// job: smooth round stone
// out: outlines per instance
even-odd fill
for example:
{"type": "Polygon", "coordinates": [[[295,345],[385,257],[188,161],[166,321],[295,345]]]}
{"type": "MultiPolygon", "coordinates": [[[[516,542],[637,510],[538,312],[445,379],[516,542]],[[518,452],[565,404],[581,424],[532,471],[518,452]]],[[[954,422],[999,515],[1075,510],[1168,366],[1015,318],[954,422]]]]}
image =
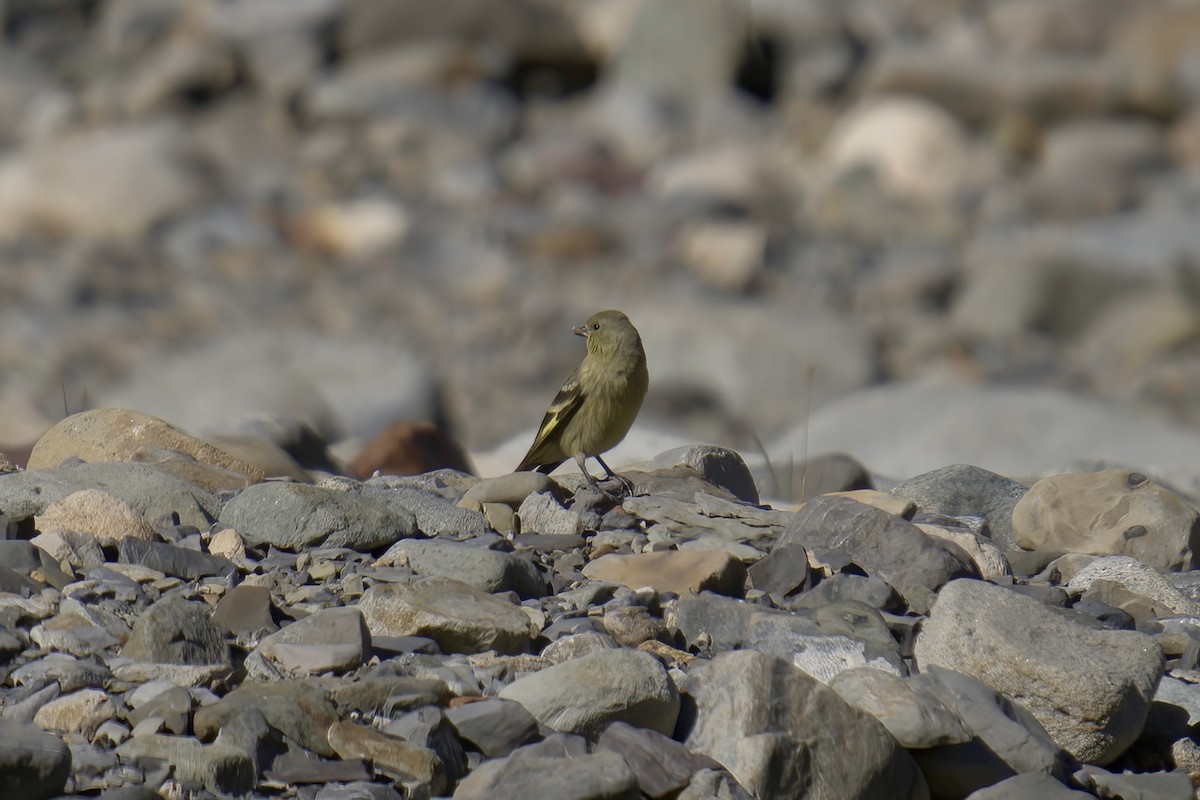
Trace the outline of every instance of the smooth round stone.
{"type": "Polygon", "coordinates": [[[972,676],[1006,697],[1018,698],[1062,748],[1083,761],[1103,765],[1120,755],[1138,737],[1149,710],[1153,693],[1163,670],[1163,654],[1154,639],[1141,633],[1092,628],[1081,620],[1007,589],[979,580],[956,580],[943,588],[915,643],[914,655],[922,670],[934,665],[972,676]]]}
{"type": "Polygon", "coordinates": [[[1191,568],[1200,547],[1200,514],[1181,497],[1151,481],[1143,474],[1123,469],[1110,469],[1092,473],[1066,473],[1045,478],[1035,483],[1016,505],[1011,513],[1015,543],[1024,549],[1056,552],[1130,556],[1157,570],[1170,571],[1191,568]]]}

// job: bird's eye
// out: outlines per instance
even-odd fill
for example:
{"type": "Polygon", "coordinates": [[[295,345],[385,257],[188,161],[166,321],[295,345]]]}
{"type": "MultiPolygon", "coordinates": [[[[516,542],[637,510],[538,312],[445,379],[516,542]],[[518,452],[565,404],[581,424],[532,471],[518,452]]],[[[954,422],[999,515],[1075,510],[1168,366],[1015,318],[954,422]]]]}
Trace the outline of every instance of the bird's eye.
{"type": "Polygon", "coordinates": [[[597,323],[593,323],[593,327],[592,325],[593,330],[598,330],[600,329],[600,325],[597,321],[597,323]]]}

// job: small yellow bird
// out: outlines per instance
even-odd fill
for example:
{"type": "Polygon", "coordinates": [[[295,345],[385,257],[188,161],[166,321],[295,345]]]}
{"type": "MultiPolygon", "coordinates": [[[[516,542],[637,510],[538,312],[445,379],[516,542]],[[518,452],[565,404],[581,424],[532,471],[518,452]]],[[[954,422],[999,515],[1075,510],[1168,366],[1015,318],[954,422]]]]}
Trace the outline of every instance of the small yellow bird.
{"type": "Polygon", "coordinates": [[[583,360],[564,382],[542,421],[532,445],[516,470],[550,473],[566,459],[574,458],[590,487],[606,495],[584,465],[587,457],[594,457],[609,478],[619,481],[627,494],[633,494],[633,482],[614,473],[600,457],[624,439],[639,412],[649,381],[646,357],[638,331],[621,311],[607,310],[592,315],[584,325],[573,329],[575,334],[585,337],[587,352],[583,360]]]}

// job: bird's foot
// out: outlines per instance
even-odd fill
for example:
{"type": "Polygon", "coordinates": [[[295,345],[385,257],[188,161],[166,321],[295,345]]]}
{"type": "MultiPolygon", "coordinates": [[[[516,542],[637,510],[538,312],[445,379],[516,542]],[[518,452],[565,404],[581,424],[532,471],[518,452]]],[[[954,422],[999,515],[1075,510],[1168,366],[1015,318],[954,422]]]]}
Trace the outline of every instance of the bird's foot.
{"type": "Polygon", "coordinates": [[[636,491],[634,483],[630,479],[615,473],[611,473],[608,478],[615,481],[619,484],[620,489],[615,491],[605,491],[606,494],[619,500],[630,497],[636,496],[636,491]]]}

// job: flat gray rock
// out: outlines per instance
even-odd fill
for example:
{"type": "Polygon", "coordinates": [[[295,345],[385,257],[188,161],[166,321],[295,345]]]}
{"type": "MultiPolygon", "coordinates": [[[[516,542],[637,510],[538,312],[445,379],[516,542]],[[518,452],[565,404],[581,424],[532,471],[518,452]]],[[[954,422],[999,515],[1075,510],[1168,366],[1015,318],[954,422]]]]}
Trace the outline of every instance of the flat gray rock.
{"type": "Polygon", "coordinates": [[[781,657],[820,680],[827,681],[842,670],[867,665],[900,675],[902,666],[898,645],[877,610],[856,601],[846,600],[792,613],[705,593],[698,595],[685,595],[678,600],[669,619],[691,645],[705,637],[713,650],[751,649],[781,657]]]}
{"type": "Polygon", "coordinates": [[[680,707],[679,695],[674,684],[658,660],[646,652],[622,648],[599,651],[549,667],[521,678],[502,689],[499,696],[522,704],[543,725],[553,730],[595,736],[610,722],[619,721],[669,734],[673,731],[680,707]]]}
{"type": "Polygon", "coordinates": [[[970,675],[1029,710],[1061,747],[1084,762],[1103,764],[1117,757],[1137,738],[1148,713],[1150,701],[1163,670],[1163,653],[1151,637],[1130,631],[1096,630],[1071,613],[1053,609],[1015,592],[981,581],[957,580],[943,588],[915,643],[915,657],[922,670],[935,665],[970,675]]]}
{"type": "Polygon", "coordinates": [[[71,692],[84,687],[102,688],[112,677],[109,668],[93,659],[80,659],[67,654],[51,653],[43,657],[19,666],[10,673],[8,680],[15,685],[35,687],[40,687],[53,682],[64,692],[71,692]]]}
{"type": "Polygon", "coordinates": [[[350,670],[362,665],[370,655],[370,635],[361,612],[356,608],[328,608],[293,623],[263,638],[256,650],[259,655],[268,659],[286,675],[301,676],[350,670]]]}
{"type": "Polygon", "coordinates": [[[419,531],[429,536],[444,536],[456,538],[466,538],[479,535],[490,529],[482,513],[463,508],[433,492],[396,484],[400,479],[389,476],[379,476],[363,483],[363,495],[380,499],[388,506],[399,511],[403,515],[405,511],[414,515],[419,531]]]}
{"type": "Polygon", "coordinates": [[[908,521],[847,498],[826,496],[812,499],[794,515],[794,519],[775,544],[776,549],[793,544],[842,552],[870,574],[881,577],[897,589],[914,611],[926,613],[936,590],[952,579],[973,575],[973,570],[939,541],[932,538],[908,521]]]}
{"type": "Polygon", "coordinates": [[[208,576],[229,576],[237,573],[237,568],[228,558],[173,545],[167,542],[145,541],[134,539],[125,539],[120,542],[118,559],[121,563],[134,564],[156,570],[162,573],[187,580],[208,576]]]}
{"type": "Polygon", "coordinates": [[[437,642],[445,653],[475,653],[493,650],[503,653],[525,652],[531,639],[530,618],[520,608],[455,580],[435,577],[418,579],[405,583],[374,585],[363,594],[359,606],[373,636],[425,636],[437,642]]]}
{"type": "Polygon", "coordinates": [[[278,628],[272,616],[272,603],[269,588],[242,583],[226,592],[213,610],[212,619],[217,625],[235,635],[250,634],[257,631],[274,631],[278,628]]]}
{"type": "Polygon", "coordinates": [[[1163,610],[1159,613],[1193,617],[1200,616],[1200,603],[1187,597],[1160,572],[1130,556],[1108,556],[1098,558],[1085,565],[1068,580],[1065,587],[1072,595],[1079,594],[1087,597],[1094,583],[1101,582],[1117,584],[1125,593],[1139,597],[1145,604],[1163,610]]]}
{"type": "Polygon", "coordinates": [[[386,565],[406,562],[417,574],[453,578],[486,593],[513,591],[523,598],[543,597],[547,591],[546,581],[533,561],[526,555],[495,550],[477,544],[431,539],[403,539],[387,550],[376,563],[386,565]]]}
{"type": "Polygon", "coordinates": [[[957,715],[931,691],[901,677],[879,669],[860,667],[839,672],[828,684],[845,702],[870,714],[882,723],[901,745],[910,749],[921,749],[967,742],[973,737],[957,715]]]}
{"type": "Polygon", "coordinates": [[[633,774],[620,756],[610,752],[601,752],[591,755],[580,755],[569,758],[551,758],[516,755],[483,763],[459,784],[453,796],[457,800],[522,800],[536,797],[555,798],[559,800],[639,800],[640,794],[633,774]]]}
{"type": "Polygon", "coordinates": [[[1028,489],[1025,485],[991,471],[965,464],[957,464],[921,474],[903,481],[892,489],[891,493],[910,499],[917,505],[918,513],[932,513],[950,516],[980,516],[987,521],[992,540],[1004,550],[1016,547],[1012,532],[1012,510],[1028,489]]]}
{"type": "Polygon", "coordinates": [[[1113,773],[1091,765],[1085,765],[1075,775],[1076,780],[1082,785],[1092,790],[1097,796],[1119,798],[1123,800],[1194,800],[1195,790],[1188,772],[1180,770],[1175,771],[1138,773],[1131,772],[1113,773]]]}
{"type": "Polygon", "coordinates": [[[446,709],[445,715],[461,739],[479,750],[485,757],[494,758],[508,755],[537,734],[537,721],[519,702],[496,698],[490,698],[477,702],[473,702],[446,709]]]}
{"type": "Polygon", "coordinates": [[[388,546],[400,538],[415,534],[417,529],[415,516],[387,505],[381,501],[336,489],[281,482],[267,482],[248,487],[227,503],[221,512],[219,522],[237,530],[247,544],[256,546],[269,545],[296,552],[308,547],[345,547],[362,552],[388,546]]]}
{"type": "Polygon", "coordinates": [[[218,514],[220,505],[215,497],[201,487],[188,483],[146,464],[113,461],[107,462],[66,464],[55,467],[6,474],[0,482],[0,516],[17,519],[41,514],[49,505],[81,490],[98,489],[119,499],[143,515],[148,524],[155,525],[177,513],[180,523],[205,529],[218,514]]]}

